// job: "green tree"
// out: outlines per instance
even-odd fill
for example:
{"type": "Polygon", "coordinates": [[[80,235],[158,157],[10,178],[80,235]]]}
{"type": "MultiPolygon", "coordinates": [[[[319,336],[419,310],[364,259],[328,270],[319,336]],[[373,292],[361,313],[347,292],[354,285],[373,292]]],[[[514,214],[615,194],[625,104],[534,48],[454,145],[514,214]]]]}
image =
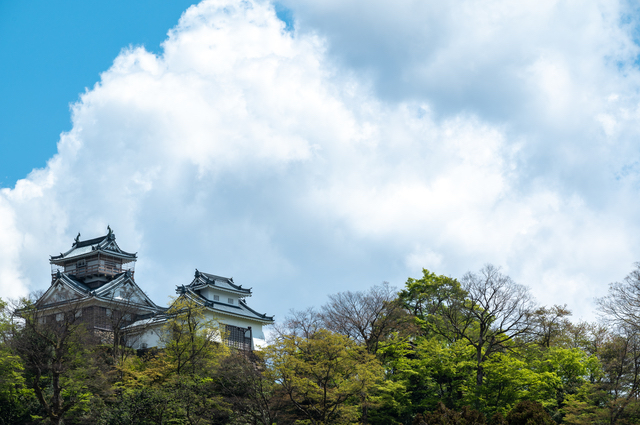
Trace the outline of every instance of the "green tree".
{"type": "Polygon", "coordinates": [[[95,397],[100,397],[108,393],[109,386],[106,377],[106,368],[103,355],[98,346],[98,342],[87,330],[76,311],[72,308],[64,310],[40,309],[28,300],[22,300],[16,312],[22,321],[15,328],[11,340],[12,349],[21,359],[25,369],[26,382],[33,391],[45,415],[52,424],[60,424],[64,418],[82,417],[90,415],[89,407],[95,397]]]}
{"type": "Polygon", "coordinates": [[[183,423],[187,424],[226,423],[231,413],[229,408],[217,390],[214,375],[220,361],[228,355],[229,349],[222,342],[223,335],[220,331],[218,322],[207,315],[206,309],[187,297],[181,297],[174,301],[168,312],[168,318],[161,337],[166,348],[157,352],[152,352],[143,357],[125,359],[118,367],[122,380],[116,384],[118,391],[116,398],[110,403],[116,413],[106,415],[105,423],[119,424],[122,418],[129,418],[140,423],[183,423]]]}
{"type": "Polygon", "coordinates": [[[443,276],[437,276],[427,270],[423,270],[423,278],[419,280],[409,279],[407,283],[407,289],[399,294],[405,305],[415,316],[419,326],[425,330],[424,334],[435,334],[451,342],[464,341],[475,350],[476,387],[479,391],[484,382],[485,372],[484,363],[495,353],[501,352],[506,344],[516,342],[532,330],[530,319],[532,308],[531,297],[527,288],[514,282],[492,265],[487,265],[477,274],[467,273],[460,283],[453,279],[443,276]]]}
{"type": "Polygon", "coordinates": [[[345,336],[324,329],[320,329],[307,337],[281,334],[274,343],[265,349],[265,358],[272,378],[280,387],[304,419],[308,420],[311,424],[356,423],[360,417],[366,423],[366,415],[371,402],[370,397],[374,387],[382,380],[383,370],[378,360],[364,348],[345,336]]]}
{"type": "Polygon", "coordinates": [[[564,306],[555,305],[552,307],[542,307],[538,308],[533,311],[530,319],[532,324],[532,334],[536,343],[545,348],[561,344],[567,340],[567,332],[571,325],[571,323],[568,318],[572,314],[565,304],[564,306]]]}
{"type": "Polygon", "coordinates": [[[602,369],[573,394],[568,395],[562,410],[565,415],[564,419],[566,423],[577,424],[589,423],[610,424],[626,424],[637,423],[640,419],[640,343],[640,339],[634,327],[630,329],[618,328],[616,333],[610,332],[603,342],[598,343],[596,353],[602,369]]]}
{"type": "Polygon", "coordinates": [[[399,294],[399,299],[402,304],[413,317],[420,330],[420,335],[427,337],[440,333],[440,329],[433,329],[434,323],[433,316],[438,314],[441,310],[450,308],[467,295],[462,289],[460,284],[456,279],[442,275],[438,275],[423,268],[423,275],[421,279],[408,278],[405,287],[399,294]]]}
{"type": "Polygon", "coordinates": [[[206,309],[193,300],[183,296],[175,300],[167,312],[169,319],[164,327],[161,339],[165,346],[164,350],[170,363],[174,366],[176,374],[196,374],[208,371],[215,366],[217,360],[228,352],[227,347],[221,343],[225,336],[218,321],[212,317],[208,317],[206,309]]]}
{"type": "Polygon", "coordinates": [[[27,388],[24,376],[24,366],[20,357],[13,353],[11,346],[11,340],[15,324],[12,319],[10,310],[6,302],[0,299],[0,424],[17,423],[25,423],[30,419],[30,415],[36,413],[37,403],[33,390],[27,388]]]}
{"type": "Polygon", "coordinates": [[[555,425],[555,423],[540,403],[527,400],[519,402],[507,415],[506,418],[508,425],[555,425]]]}
{"type": "Polygon", "coordinates": [[[467,406],[464,406],[460,412],[449,409],[441,403],[438,403],[436,408],[432,413],[417,414],[413,422],[413,425],[483,425],[487,422],[485,416],[479,411],[471,409],[467,406]]]}
{"type": "Polygon", "coordinates": [[[257,424],[270,425],[276,423],[283,406],[281,396],[276,390],[276,385],[267,372],[262,353],[253,353],[232,353],[222,359],[213,377],[216,391],[230,407],[233,412],[233,417],[240,421],[257,424]]]}

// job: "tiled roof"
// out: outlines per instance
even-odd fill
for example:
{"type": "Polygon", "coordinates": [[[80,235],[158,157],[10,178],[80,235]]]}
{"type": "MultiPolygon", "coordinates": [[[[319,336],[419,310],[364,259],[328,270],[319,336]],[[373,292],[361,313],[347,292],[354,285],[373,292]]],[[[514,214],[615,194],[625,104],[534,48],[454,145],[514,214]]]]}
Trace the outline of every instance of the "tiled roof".
{"type": "Polygon", "coordinates": [[[207,273],[201,272],[196,269],[194,280],[187,286],[193,289],[209,286],[235,293],[242,297],[246,297],[251,296],[251,288],[242,288],[242,285],[237,285],[233,282],[233,278],[228,278],[207,273]]]}
{"type": "Polygon", "coordinates": [[[58,263],[71,258],[79,258],[90,254],[97,251],[103,252],[113,256],[119,257],[127,261],[136,261],[137,253],[131,253],[121,250],[115,241],[115,234],[111,232],[106,235],[101,237],[82,241],[76,240],[69,251],[56,256],[50,256],[50,263],[58,263]]]}
{"type": "Polygon", "coordinates": [[[210,300],[206,298],[188,286],[179,286],[176,292],[182,296],[186,296],[195,301],[199,304],[213,311],[222,315],[230,315],[237,316],[257,321],[263,323],[271,323],[274,321],[273,316],[267,316],[266,314],[262,314],[250,308],[244,301],[240,299],[238,304],[231,304],[223,302],[210,300]]]}
{"type": "Polygon", "coordinates": [[[80,293],[79,298],[72,300],[67,300],[44,305],[43,307],[47,306],[67,303],[70,301],[80,301],[93,298],[105,302],[116,302],[120,303],[128,301],[112,296],[114,290],[128,281],[135,289],[134,293],[142,299],[142,303],[135,301],[131,301],[131,306],[145,310],[161,313],[167,310],[166,308],[158,306],[139,288],[131,278],[130,273],[124,272],[119,274],[112,280],[106,284],[96,289],[92,289],[65,273],[59,273],[49,289],[43,295],[38,302],[48,298],[47,294],[55,287],[57,282],[60,282],[80,293]]]}

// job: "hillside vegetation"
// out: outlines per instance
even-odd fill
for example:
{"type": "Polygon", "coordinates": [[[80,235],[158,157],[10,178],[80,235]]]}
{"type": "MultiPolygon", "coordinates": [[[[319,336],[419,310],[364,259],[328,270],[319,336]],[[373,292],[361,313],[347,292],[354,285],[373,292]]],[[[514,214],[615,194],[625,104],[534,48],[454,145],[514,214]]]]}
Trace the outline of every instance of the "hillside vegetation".
{"type": "Polygon", "coordinates": [[[631,424],[640,423],[640,265],[621,282],[610,284],[608,296],[596,301],[601,319],[598,323],[573,322],[567,305],[537,306],[527,289],[489,264],[481,270],[456,279],[424,270],[420,278],[410,278],[400,290],[385,283],[360,292],[349,291],[331,295],[324,306],[293,312],[272,329],[272,342],[265,349],[251,353],[234,350],[221,343],[217,323],[205,321],[199,307],[185,303],[175,306],[163,334],[164,349],[134,350],[85,328],[80,317],[71,311],[54,321],[43,321],[30,299],[0,303],[0,424],[314,424],[631,424]]]}

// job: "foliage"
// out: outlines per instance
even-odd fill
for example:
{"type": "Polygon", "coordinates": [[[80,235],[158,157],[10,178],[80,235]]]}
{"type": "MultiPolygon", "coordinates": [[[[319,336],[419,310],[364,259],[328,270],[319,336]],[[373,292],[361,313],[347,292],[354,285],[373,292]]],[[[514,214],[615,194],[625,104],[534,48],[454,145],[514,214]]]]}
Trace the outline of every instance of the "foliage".
{"type": "Polygon", "coordinates": [[[397,298],[396,290],[386,282],[382,284],[374,286],[367,291],[352,292],[348,291],[329,296],[329,302],[322,307],[321,317],[325,328],[344,335],[365,346],[368,352],[374,354],[378,352],[379,344],[396,332],[406,330],[406,314],[401,304],[397,298]]]}
{"type": "Polygon", "coordinates": [[[329,302],[317,310],[294,311],[276,328],[273,342],[261,352],[239,352],[225,346],[223,329],[206,310],[189,298],[180,296],[169,311],[161,338],[164,348],[136,352],[123,346],[114,332],[113,344],[105,347],[83,324],[71,305],[61,309],[39,309],[33,302],[23,299],[15,310],[0,299],[0,423],[131,424],[367,424],[371,425],[450,424],[640,424],[640,330],[633,315],[640,311],[640,299],[632,296],[640,279],[640,266],[622,283],[612,285],[608,296],[599,301],[606,320],[600,323],[571,322],[568,306],[534,307],[526,288],[516,284],[491,265],[476,274],[466,274],[460,281],[424,270],[421,279],[410,279],[398,295],[386,284],[359,292],[348,291],[329,296],[329,302]]]}
{"type": "Polygon", "coordinates": [[[161,339],[165,347],[165,352],[170,363],[174,365],[176,374],[197,374],[211,369],[219,357],[223,355],[228,351],[225,345],[221,344],[224,334],[219,323],[212,317],[207,317],[206,309],[183,295],[174,301],[167,313],[170,318],[164,327],[161,339]]]}
{"type": "Polygon", "coordinates": [[[269,370],[275,380],[304,418],[313,424],[344,423],[356,422],[361,415],[365,414],[371,401],[370,396],[374,387],[382,378],[382,367],[373,355],[367,353],[366,349],[345,336],[322,329],[306,338],[293,336],[282,336],[264,351],[269,370]]]}
{"type": "Polygon", "coordinates": [[[459,282],[455,279],[442,275],[438,275],[423,268],[423,277],[420,279],[409,278],[406,283],[405,288],[399,294],[399,300],[405,308],[411,314],[422,333],[422,336],[428,337],[433,335],[433,323],[429,321],[441,308],[448,307],[451,303],[464,298],[466,294],[462,289],[459,282]]]}
{"type": "Polygon", "coordinates": [[[61,423],[64,419],[81,418],[90,416],[90,406],[94,397],[99,397],[109,392],[105,363],[97,341],[87,330],[73,310],[48,312],[37,309],[33,303],[25,299],[20,302],[20,309],[16,311],[21,320],[21,324],[14,327],[11,342],[12,351],[18,355],[23,363],[25,380],[34,393],[46,417],[54,424],[61,423]]]}
{"type": "Polygon", "coordinates": [[[11,341],[11,335],[15,324],[12,319],[7,303],[0,298],[0,424],[27,422],[31,414],[35,412],[38,404],[33,391],[26,386],[26,380],[24,376],[24,365],[20,357],[13,353],[9,344],[11,341]]]}
{"type": "Polygon", "coordinates": [[[534,401],[524,400],[514,406],[514,408],[507,414],[506,419],[508,425],[555,425],[555,423],[540,403],[534,401]]]}
{"type": "Polygon", "coordinates": [[[418,414],[413,421],[413,425],[485,425],[486,421],[485,417],[481,412],[472,409],[465,405],[460,412],[455,411],[447,408],[441,403],[438,403],[436,410],[430,413],[418,414]]]}
{"type": "Polygon", "coordinates": [[[261,353],[233,353],[222,359],[214,375],[213,381],[216,391],[230,408],[235,418],[251,423],[270,425],[276,422],[283,409],[282,397],[276,389],[276,383],[267,370],[261,353]]]}

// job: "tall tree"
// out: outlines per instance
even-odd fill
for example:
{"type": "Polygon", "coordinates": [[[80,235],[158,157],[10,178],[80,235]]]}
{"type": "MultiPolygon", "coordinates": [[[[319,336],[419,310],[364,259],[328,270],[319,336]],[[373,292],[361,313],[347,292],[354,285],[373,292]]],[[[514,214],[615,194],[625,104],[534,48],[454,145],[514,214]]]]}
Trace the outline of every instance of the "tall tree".
{"type": "Polygon", "coordinates": [[[104,342],[109,342],[111,346],[110,350],[114,366],[124,362],[133,351],[130,347],[134,345],[144,333],[144,326],[138,325],[133,333],[128,327],[135,319],[139,311],[139,307],[136,302],[135,295],[135,291],[131,286],[120,289],[111,296],[110,303],[109,313],[106,317],[106,323],[110,330],[106,333],[103,333],[104,342]],[[108,335],[108,339],[104,337],[108,335]]]}
{"type": "Polygon", "coordinates": [[[382,284],[375,286],[366,291],[353,292],[349,291],[337,293],[329,296],[329,302],[322,307],[321,317],[326,328],[344,335],[365,346],[369,353],[377,353],[380,342],[388,336],[401,328],[404,310],[398,299],[396,288],[389,286],[388,281],[382,284]]]}
{"type": "Polygon", "coordinates": [[[261,353],[243,353],[237,352],[229,355],[222,359],[213,377],[216,390],[231,407],[234,417],[239,421],[264,425],[271,425],[277,422],[282,406],[282,397],[276,390],[276,384],[266,369],[261,353]]]}
{"type": "Polygon", "coordinates": [[[0,424],[21,423],[25,423],[30,419],[29,414],[36,413],[33,408],[38,406],[33,391],[27,388],[24,376],[24,366],[22,360],[14,352],[11,348],[13,330],[16,324],[12,318],[10,309],[7,303],[0,299],[0,424]]]}
{"type": "Polygon", "coordinates": [[[604,297],[597,300],[599,309],[606,319],[618,325],[623,326],[628,329],[633,328],[640,331],[640,262],[634,264],[636,268],[627,275],[622,282],[615,282],[610,284],[608,294],[604,297]]]}
{"type": "Polygon", "coordinates": [[[78,313],[77,306],[64,309],[38,309],[30,300],[22,300],[15,313],[20,317],[22,324],[15,327],[11,341],[12,347],[22,360],[24,365],[28,384],[33,390],[37,399],[50,422],[54,424],[62,423],[65,416],[69,416],[70,412],[86,410],[93,395],[104,393],[107,387],[103,358],[98,349],[98,341],[87,330],[78,313]]]}
{"type": "Polygon", "coordinates": [[[345,423],[355,423],[361,415],[366,415],[369,395],[375,386],[382,378],[383,371],[381,366],[374,356],[366,352],[365,348],[344,336],[321,328],[307,338],[293,335],[279,335],[273,344],[265,349],[265,356],[274,380],[287,395],[290,401],[300,413],[303,418],[312,424],[345,423]]]}
{"type": "Polygon", "coordinates": [[[462,289],[459,281],[453,278],[442,275],[438,275],[426,269],[422,269],[423,275],[421,279],[408,278],[405,287],[399,294],[399,300],[403,306],[414,318],[416,323],[421,331],[421,336],[433,336],[434,332],[432,328],[433,322],[433,316],[443,309],[447,309],[459,303],[466,295],[462,289]]]}
{"type": "Polygon", "coordinates": [[[563,306],[555,305],[551,307],[540,307],[534,310],[531,315],[532,331],[532,335],[540,346],[547,349],[554,345],[561,343],[566,339],[565,335],[571,325],[571,321],[567,318],[572,314],[565,303],[563,306]]]}
{"type": "Polygon", "coordinates": [[[219,324],[215,319],[207,317],[205,308],[184,296],[174,301],[167,313],[169,317],[161,335],[161,339],[165,346],[165,351],[177,374],[196,374],[210,369],[215,364],[213,363],[228,351],[225,345],[220,343],[225,336],[219,324]]]}
{"type": "Polygon", "coordinates": [[[462,340],[474,348],[476,367],[476,386],[482,387],[484,379],[484,370],[483,363],[494,353],[503,350],[506,343],[526,334],[532,330],[530,318],[533,307],[531,295],[526,287],[515,283],[510,277],[503,274],[494,265],[486,265],[477,274],[469,272],[462,279],[460,283],[453,279],[442,276],[437,276],[425,270],[423,279],[419,280],[410,279],[407,283],[407,289],[400,294],[405,304],[414,313],[419,323],[423,328],[452,342],[462,340]]]}

